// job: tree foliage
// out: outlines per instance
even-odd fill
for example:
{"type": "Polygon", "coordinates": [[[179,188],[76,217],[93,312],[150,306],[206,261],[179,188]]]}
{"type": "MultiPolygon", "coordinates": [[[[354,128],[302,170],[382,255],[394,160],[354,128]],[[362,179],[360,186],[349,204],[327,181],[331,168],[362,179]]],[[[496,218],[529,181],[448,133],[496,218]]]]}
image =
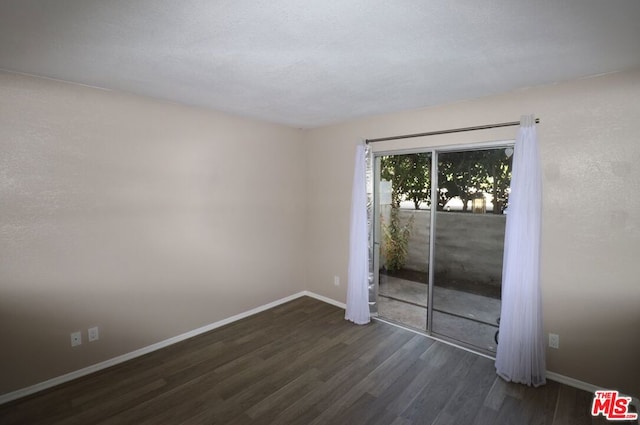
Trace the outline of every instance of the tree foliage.
{"type": "MultiPolygon", "coordinates": [[[[440,153],[438,159],[439,181],[437,209],[441,211],[452,198],[459,197],[463,204],[463,211],[467,211],[468,201],[485,193],[493,195],[494,214],[501,214],[508,205],[509,185],[511,174],[511,155],[506,155],[504,148],[499,149],[477,150],[440,153]]],[[[386,156],[381,158],[381,178],[392,182],[392,208],[399,208],[401,201],[408,200],[413,201],[415,208],[419,210],[421,203],[431,206],[431,155],[427,153],[386,156]]]]}
{"type": "Polygon", "coordinates": [[[401,200],[409,200],[413,201],[415,209],[419,209],[421,203],[425,203],[430,206],[431,177],[430,179],[431,159],[431,155],[427,153],[419,153],[415,154],[387,156],[381,158],[381,179],[392,182],[392,208],[399,208],[401,200]]]}
{"type": "Polygon", "coordinates": [[[385,259],[385,266],[387,270],[392,271],[400,270],[404,267],[408,253],[408,244],[412,229],[414,218],[413,214],[405,225],[402,224],[399,217],[398,208],[391,208],[389,222],[388,226],[384,221],[381,222],[384,238],[383,251],[383,255],[385,259]]]}

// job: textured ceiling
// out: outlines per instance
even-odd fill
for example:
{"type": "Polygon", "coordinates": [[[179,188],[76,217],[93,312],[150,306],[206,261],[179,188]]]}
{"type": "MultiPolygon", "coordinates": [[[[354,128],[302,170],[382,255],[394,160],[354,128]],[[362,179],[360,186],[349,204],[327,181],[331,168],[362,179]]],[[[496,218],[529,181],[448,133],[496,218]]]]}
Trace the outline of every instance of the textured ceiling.
{"type": "Polygon", "coordinates": [[[310,0],[0,0],[0,68],[9,70],[124,91],[201,106],[298,127],[314,127],[370,115],[435,105],[640,66],[640,0],[461,0],[310,0]]]}

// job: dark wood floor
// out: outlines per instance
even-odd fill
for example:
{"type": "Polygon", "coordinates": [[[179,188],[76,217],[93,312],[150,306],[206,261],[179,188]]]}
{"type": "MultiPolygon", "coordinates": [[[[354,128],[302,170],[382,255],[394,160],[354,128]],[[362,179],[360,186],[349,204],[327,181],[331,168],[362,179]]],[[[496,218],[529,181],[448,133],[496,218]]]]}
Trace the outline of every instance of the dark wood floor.
{"type": "Polygon", "coordinates": [[[553,382],[537,389],[506,383],[497,377],[491,360],[381,322],[358,326],[345,322],[343,310],[308,297],[304,297],[221,328],[97,373],[0,407],[0,424],[230,424],[463,424],[577,424],[606,423],[593,421],[589,414],[592,394],[553,382]]]}

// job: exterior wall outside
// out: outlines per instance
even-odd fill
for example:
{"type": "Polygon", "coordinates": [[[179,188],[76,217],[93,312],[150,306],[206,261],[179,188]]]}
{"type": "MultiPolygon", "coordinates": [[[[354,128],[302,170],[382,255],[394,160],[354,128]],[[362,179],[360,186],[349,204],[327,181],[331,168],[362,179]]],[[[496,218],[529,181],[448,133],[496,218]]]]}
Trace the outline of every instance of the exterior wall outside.
{"type": "MultiPolygon", "coordinates": [[[[454,212],[438,212],[437,218],[435,279],[462,281],[480,285],[501,286],[503,247],[506,215],[460,213],[454,212]]],[[[399,209],[399,217],[401,225],[407,225],[413,216],[413,222],[408,244],[408,253],[405,265],[406,269],[424,273],[428,272],[430,217],[430,210],[417,210],[399,209]]]]}

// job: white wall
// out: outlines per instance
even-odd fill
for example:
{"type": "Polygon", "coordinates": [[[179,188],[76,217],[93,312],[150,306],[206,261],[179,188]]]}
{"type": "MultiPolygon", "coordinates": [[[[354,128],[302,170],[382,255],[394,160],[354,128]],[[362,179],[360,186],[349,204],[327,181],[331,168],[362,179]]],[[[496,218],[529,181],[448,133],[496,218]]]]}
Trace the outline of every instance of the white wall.
{"type": "Polygon", "coordinates": [[[304,148],[297,130],[136,96],[0,72],[0,332],[0,395],[134,350],[304,290],[304,205],[299,195],[304,192],[304,148]],[[70,348],[70,331],[83,329],[85,344],[70,348]],[[100,326],[100,341],[86,343],[87,327],[100,326]]]}
{"type": "MultiPolygon", "coordinates": [[[[340,275],[346,282],[350,196],[355,145],[365,139],[517,120],[523,114],[535,113],[541,120],[538,129],[544,174],[542,278],[545,331],[560,334],[560,349],[547,351],[548,368],[552,371],[594,384],[640,395],[640,338],[640,280],[638,276],[638,255],[640,251],[640,198],[636,193],[640,183],[640,144],[637,139],[640,118],[640,70],[520,91],[433,108],[374,117],[306,132],[308,172],[307,189],[309,193],[307,238],[309,243],[307,281],[308,290],[342,301],[346,298],[345,286],[334,287],[332,275],[340,275]]],[[[374,145],[376,150],[514,139],[517,127],[382,143],[374,145]]]]}

